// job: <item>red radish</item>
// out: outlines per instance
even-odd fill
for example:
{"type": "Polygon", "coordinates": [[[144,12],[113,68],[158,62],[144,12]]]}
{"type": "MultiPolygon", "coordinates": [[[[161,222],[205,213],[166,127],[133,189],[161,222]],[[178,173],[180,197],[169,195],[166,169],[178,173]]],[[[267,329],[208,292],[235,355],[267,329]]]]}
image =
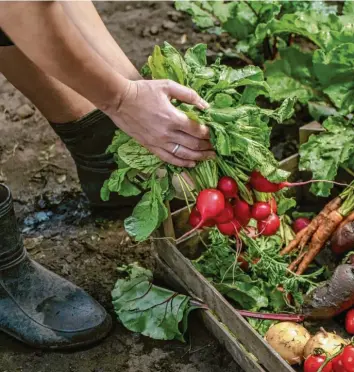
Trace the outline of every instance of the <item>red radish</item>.
{"type": "Polygon", "coordinates": [[[202,226],[206,222],[212,220],[222,212],[225,207],[225,198],[223,194],[219,190],[215,189],[204,189],[198,194],[196,203],[196,207],[199,212],[201,216],[200,222],[191,230],[178,239],[180,240],[184,239],[202,226]]]}
{"type": "Polygon", "coordinates": [[[277,204],[275,198],[273,197],[269,202],[271,209],[271,213],[277,213],[277,204]]]}
{"type": "MultiPolygon", "coordinates": [[[[245,271],[248,271],[249,267],[249,263],[245,258],[243,253],[242,253],[238,256],[237,260],[240,264],[240,268],[245,271]]],[[[258,258],[256,258],[252,260],[252,264],[256,264],[261,260],[258,258]]]]}
{"type": "Polygon", "coordinates": [[[352,309],[347,312],[345,320],[345,328],[348,334],[354,335],[354,309],[352,309]]]}
{"type": "Polygon", "coordinates": [[[216,217],[214,219],[216,223],[217,224],[221,224],[226,223],[232,220],[234,216],[233,208],[231,204],[229,202],[225,202],[225,207],[221,213],[216,217]]]}
{"type": "Polygon", "coordinates": [[[275,235],[278,230],[280,226],[280,221],[279,217],[275,214],[273,212],[267,219],[260,221],[258,221],[257,226],[259,234],[266,236],[270,236],[275,235]]]}
{"type": "Polygon", "coordinates": [[[297,233],[307,227],[311,222],[308,218],[302,217],[300,217],[293,221],[292,227],[295,233],[297,233]]]}
{"type": "MultiPolygon", "coordinates": [[[[199,212],[196,207],[193,207],[190,214],[189,219],[189,223],[193,228],[199,225],[199,224],[201,220],[201,216],[199,212]]],[[[201,225],[207,227],[211,227],[215,225],[215,221],[213,220],[209,220],[203,223],[205,224],[201,225]]]]}
{"type": "Polygon", "coordinates": [[[220,178],[217,186],[218,190],[219,190],[224,194],[225,198],[233,198],[237,197],[238,191],[238,186],[236,182],[233,178],[226,176],[220,178]]]}
{"type": "Polygon", "coordinates": [[[233,219],[233,220],[227,223],[221,224],[217,224],[217,227],[222,234],[228,236],[237,236],[241,228],[241,226],[237,220],[233,219]]]}
{"type": "Polygon", "coordinates": [[[332,181],[324,180],[311,180],[302,182],[292,183],[286,181],[278,183],[273,183],[266,179],[261,173],[257,171],[253,171],[250,176],[250,183],[253,189],[259,192],[272,193],[276,192],[287,187],[303,186],[308,184],[321,182],[333,184],[341,186],[349,186],[346,184],[340,183],[332,181]]]}
{"type": "Polygon", "coordinates": [[[333,372],[347,372],[345,368],[344,367],[342,360],[342,354],[340,354],[338,355],[332,359],[332,364],[333,372]]]}
{"type": "Polygon", "coordinates": [[[250,205],[246,202],[243,200],[239,199],[235,201],[234,206],[234,216],[237,221],[243,226],[247,226],[251,218],[251,212],[250,205]]]}
{"type": "Polygon", "coordinates": [[[252,206],[251,213],[251,217],[256,220],[258,221],[266,219],[271,213],[271,207],[269,203],[265,202],[257,202],[252,206]]]}

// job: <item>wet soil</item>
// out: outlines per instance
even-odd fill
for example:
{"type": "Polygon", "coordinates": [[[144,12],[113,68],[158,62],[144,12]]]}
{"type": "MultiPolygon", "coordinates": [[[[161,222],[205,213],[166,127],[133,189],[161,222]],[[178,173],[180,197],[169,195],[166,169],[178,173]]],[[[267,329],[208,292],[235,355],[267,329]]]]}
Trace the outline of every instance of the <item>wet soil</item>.
{"type": "MultiPolygon", "coordinates": [[[[15,201],[15,206],[26,247],[33,258],[48,268],[81,286],[105,306],[111,313],[110,291],[118,275],[115,267],[126,263],[137,262],[151,269],[155,268],[154,252],[149,244],[134,244],[122,229],[122,221],[107,220],[91,214],[79,185],[73,161],[63,145],[41,115],[29,101],[0,75],[0,181],[10,185],[15,201]]],[[[193,316],[190,323],[190,336],[187,343],[154,341],[127,331],[117,322],[108,338],[94,347],[72,353],[47,352],[37,351],[23,345],[4,334],[0,334],[0,372],[111,372],[115,371],[138,372],[212,372],[241,371],[231,358],[205,330],[197,317],[193,316]]],[[[108,27],[122,48],[137,66],[141,67],[155,44],[167,40],[182,50],[197,42],[210,42],[217,50],[219,39],[196,32],[188,19],[174,10],[172,3],[156,2],[98,2],[97,7],[108,27]]]]}

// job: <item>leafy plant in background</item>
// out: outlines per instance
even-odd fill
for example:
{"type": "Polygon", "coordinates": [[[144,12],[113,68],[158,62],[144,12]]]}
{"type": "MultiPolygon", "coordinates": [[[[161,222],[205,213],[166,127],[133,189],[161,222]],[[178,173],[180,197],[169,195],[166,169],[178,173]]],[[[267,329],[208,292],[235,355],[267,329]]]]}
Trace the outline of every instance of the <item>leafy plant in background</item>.
{"type": "Polygon", "coordinates": [[[234,69],[221,64],[219,60],[208,66],[206,59],[206,45],[200,44],[187,50],[183,58],[170,44],[166,43],[161,48],[157,45],[143,70],[154,79],[170,79],[194,89],[206,100],[210,103],[210,109],[201,111],[192,106],[177,101],[173,103],[189,117],[197,122],[209,126],[211,133],[211,139],[217,154],[217,159],[200,162],[193,170],[174,167],[165,163],[123,132],[118,131],[107,151],[113,153],[118,167],[104,184],[101,191],[101,198],[107,201],[111,192],[116,192],[124,196],[143,194],[142,198],[135,208],[131,216],[125,220],[125,230],[138,241],[146,240],[168,216],[164,202],[173,198],[175,192],[172,181],[175,175],[179,180],[184,191],[191,192],[190,185],[179,175],[183,172],[193,180],[197,191],[206,188],[216,187],[217,181],[223,175],[231,176],[237,181],[242,197],[252,204],[253,200],[245,184],[248,180],[250,172],[256,169],[271,181],[283,181],[289,174],[278,168],[278,163],[269,149],[271,128],[269,124],[271,120],[281,123],[292,116],[295,98],[286,98],[276,110],[266,109],[256,105],[256,97],[269,93],[269,86],[264,80],[263,72],[259,67],[249,66],[242,69],[234,69]]]}
{"type": "MultiPolygon", "coordinates": [[[[316,179],[334,180],[339,166],[344,166],[350,172],[354,171],[353,159],[353,122],[349,120],[354,109],[354,25],[353,21],[354,11],[354,2],[348,1],[340,5],[322,1],[250,1],[227,2],[211,1],[207,2],[177,1],[176,8],[190,14],[194,23],[203,30],[214,33],[228,32],[235,41],[235,47],[232,55],[240,58],[247,62],[251,59],[264,67],[265,75],[269,88],[266,95],[271,102],[277,102],[289,97],[296,97],[300,103],[307,106],[312,117],[317,120],[334,116],[324,123],[325,132],[314,137],[300,149],[301,160],[300,165],[301,169],[311,171],[316,179]]],[[[328,196],[333,185],[320,183],[312,186],[311,190],[318,196],[328,196]]]]}

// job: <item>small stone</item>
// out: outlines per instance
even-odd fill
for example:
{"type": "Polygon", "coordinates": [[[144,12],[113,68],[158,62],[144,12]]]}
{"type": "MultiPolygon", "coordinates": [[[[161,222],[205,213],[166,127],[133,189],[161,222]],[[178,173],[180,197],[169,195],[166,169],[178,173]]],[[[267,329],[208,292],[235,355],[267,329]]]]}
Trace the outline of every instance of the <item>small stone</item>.
{"type": "Polygon", "coordinates": [[[129,11],[133,9],[132,5],[126,5],[125,10],[125,11],[129,11]]]}
{"type": "Polygon", "coordinates": [[[27,118],[33,115],[34,114],[34,110],[27,104],[25,104],[21,106],[16,111],[18,116],[23,119],[27,118]]]}
{"type": "Polygon", "coordinates": [[[57,177],[56,179],[59,184],[61,184],[66,181],[66,175],[65,174],[61,175],[57,176],[57,177]]]}
{"type": "Polygon", "coordinates": [[[152,25],[154,26],[151,26],[150,31],[151,35],[157,35],[159,33],[159,29],[156,25],[152,25]]]}
{"type": "Polygon", "coordinates": [[[163,28],[167,30],[172,29],[176,26],[176,23],[166,20],[168,21],[164,21],[162,27],[163,25],[163,28]]]}
{"type": "Polygon", "coordinates": [[[176,22],[183,17],[182,14],[176,11],[169,11],[168,14],[169,18],[174,22],[176,22]]]}
{"type": "Polygon", "coordinates": [[[141,32],[142,37],[146,37],[150,36],[150,29],[147,27],[145,27],[141,32]]]}

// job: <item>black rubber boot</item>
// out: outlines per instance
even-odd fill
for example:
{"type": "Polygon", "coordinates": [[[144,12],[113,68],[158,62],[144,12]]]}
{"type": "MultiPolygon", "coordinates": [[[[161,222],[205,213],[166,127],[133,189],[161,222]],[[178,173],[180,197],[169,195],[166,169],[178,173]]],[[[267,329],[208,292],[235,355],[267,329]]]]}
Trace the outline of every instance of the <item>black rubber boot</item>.
{"type": "Polygon", "coordinates": [[[134,207],[139,200],[137,197],[121,197],[116,194],[111,194],[109,202],[103,202],[100,197],[100,190],[105,180],[109,178],[111,172],[117,169],[117,165],[114,161],[112,154],[107,154],[106,150],[111,142],[117,128],[109,117],[99,110],[95,110],[85,116],[75,121],[63,124],[49,123],[64,143],[70,152],[76,164],[79,179],[83,190],[93,207],[100,208],[134,207]]]}
{"type": "Polygon", "coordinates": [[[46,349],[69,349],[88,345],[102,339],[109,331],[111,327],[111,319],[102,306],[81,289],[64,279],[46,269],[28,257],[23,246],[22,238],[19,234],[10,191],[5,185],[0,184],[0,329],[21,341],[34,347],[46,349]]]}

